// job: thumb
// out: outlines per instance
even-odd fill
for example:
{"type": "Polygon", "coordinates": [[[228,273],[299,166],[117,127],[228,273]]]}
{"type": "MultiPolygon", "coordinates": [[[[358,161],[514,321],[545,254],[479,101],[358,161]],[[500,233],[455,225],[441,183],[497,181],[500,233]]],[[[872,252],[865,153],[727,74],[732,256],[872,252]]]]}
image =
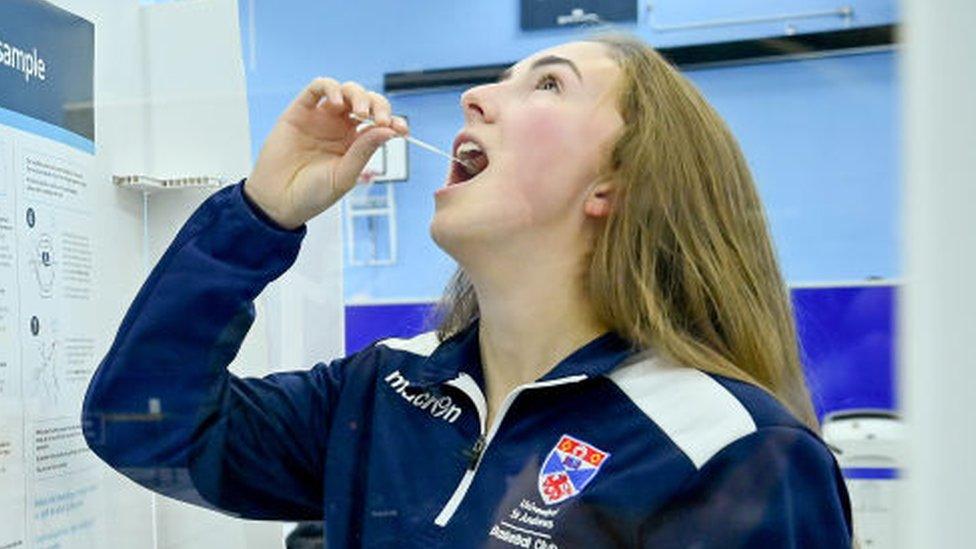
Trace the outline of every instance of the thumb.
{"type": "Polygon", "coordinates": [[[374,127],[360,134],[342,157],[337,167],[338,181],[350,181],[355,182],[376,150],[389,139],[396,136],[396,132],[389,128],[374,127]]]}

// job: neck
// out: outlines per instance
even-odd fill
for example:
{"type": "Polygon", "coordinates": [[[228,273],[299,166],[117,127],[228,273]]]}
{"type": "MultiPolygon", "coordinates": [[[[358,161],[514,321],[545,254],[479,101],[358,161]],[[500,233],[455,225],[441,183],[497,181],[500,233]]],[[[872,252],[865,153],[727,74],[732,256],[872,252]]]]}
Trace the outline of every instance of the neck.
{"type": "Polygon", "coordinates": [[[526,269],[522,261],[519,266],[510,271],[511,277],[506,280],[496,269],[492,278],[472,277],[480,309],[479,342],[488,398],[496,404],[516,386],[531,382],[541,377],[577,349],[606,332],[609,328],[597,320],[584,290],[583,277],[577,270],[544,265],[534,262],[531,269],[526,269]]]}

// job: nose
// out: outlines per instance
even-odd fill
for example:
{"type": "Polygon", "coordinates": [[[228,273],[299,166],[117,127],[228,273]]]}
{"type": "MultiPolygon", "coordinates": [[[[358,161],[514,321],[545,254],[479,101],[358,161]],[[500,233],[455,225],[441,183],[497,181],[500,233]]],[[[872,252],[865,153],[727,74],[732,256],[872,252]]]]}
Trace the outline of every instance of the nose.
{"type": "Polygon", "coordinates": [[[467,89],[461,96],[460,103],[465,119],[466,123],[470,124],[476,122],[490,122],[494,121],[495,112],[493,107],[489,103],[489,89],[490,85],[481,85],[467,89]]]}

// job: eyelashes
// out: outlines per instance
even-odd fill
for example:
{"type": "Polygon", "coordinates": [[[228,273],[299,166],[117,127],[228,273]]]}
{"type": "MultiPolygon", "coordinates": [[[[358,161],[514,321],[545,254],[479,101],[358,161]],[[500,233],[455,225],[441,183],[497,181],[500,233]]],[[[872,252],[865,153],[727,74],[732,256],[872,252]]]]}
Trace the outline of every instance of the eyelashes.
{"type": "Polygon", "coordinates": [[[537,80],[536,89],[538,89],[541,84],[550,82],[555,85],[555,91],[557,92],[561,90],[561,87],[558,79],[551,73],[547,73],[537,80]]]}

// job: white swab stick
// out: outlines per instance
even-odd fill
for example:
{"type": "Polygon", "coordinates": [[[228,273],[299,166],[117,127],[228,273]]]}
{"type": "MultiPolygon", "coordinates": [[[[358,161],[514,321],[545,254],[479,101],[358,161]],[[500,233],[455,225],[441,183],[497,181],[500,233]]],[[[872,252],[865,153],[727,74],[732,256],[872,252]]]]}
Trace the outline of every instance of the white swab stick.
{"type": "Polygon", "coordinates": [[[437,148],[418,139],[414,138],[410,136],[402,136],[405,140],[430,151],[436,153],[445,157],[451,160],[464,164],[464,161],[461,160],[437,148]]]}
{"type": "MultiPolygon", "coordinates": [[[[457,162],[463,165],[467,165],[466,162],[436,147],[411,136],[399,136],[407,141],[435,153],[457,162]]],[[[364,118],[359,116],[354,113],[349,113],[350,118],[354,119],[361,122],[366,122],[375,124],[374,120],[364,118]]]]}

